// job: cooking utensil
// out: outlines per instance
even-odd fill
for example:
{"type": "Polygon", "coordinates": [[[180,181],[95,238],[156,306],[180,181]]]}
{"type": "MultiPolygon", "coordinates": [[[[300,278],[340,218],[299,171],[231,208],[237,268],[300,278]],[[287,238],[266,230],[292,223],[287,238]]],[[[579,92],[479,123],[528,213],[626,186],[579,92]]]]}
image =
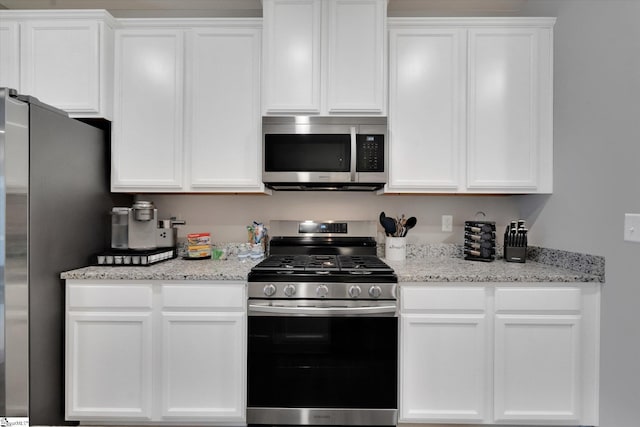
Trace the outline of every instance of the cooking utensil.
{"type": "Polygon", "coordinates": [[[393,218],[387,217],[385,217],[381,222],[387,236],[394,236],[396,232],[397,228],[396,226],[396,222],[393,218]]]}
{"type": "Polygon", "coordinates": [[[416,217],[409,217],[406,221],[404,225],[403,237],[406,236],[407,232],[411,229],[417,224],[417,220],[416,217]]]}

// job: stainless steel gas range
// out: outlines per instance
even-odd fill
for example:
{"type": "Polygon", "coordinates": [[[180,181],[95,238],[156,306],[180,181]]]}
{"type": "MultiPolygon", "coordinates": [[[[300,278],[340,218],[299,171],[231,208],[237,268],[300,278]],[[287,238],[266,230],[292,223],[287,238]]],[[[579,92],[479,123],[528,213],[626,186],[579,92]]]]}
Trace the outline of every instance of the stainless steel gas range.
{"type": "Polygon", "coordinates": [[[270,240],[270,256],[254,267],[249,275],[248,364],[248,397],[247,424],[257,425],[395,425],[397,418],[397,357],[398,331],[397,278],[392,269],[376,256],[376,223],[367,221],[271,221],[270,232],[277,235],[270,240]]]}

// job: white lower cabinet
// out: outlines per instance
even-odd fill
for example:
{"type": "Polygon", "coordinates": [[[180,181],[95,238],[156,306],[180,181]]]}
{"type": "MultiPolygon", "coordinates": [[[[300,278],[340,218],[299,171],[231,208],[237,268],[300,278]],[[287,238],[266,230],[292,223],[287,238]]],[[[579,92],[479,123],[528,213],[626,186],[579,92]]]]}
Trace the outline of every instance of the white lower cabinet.
{"type": "Polygon", "coordinates": [[[403,286],[401,290],[400,423],[453,423],[531,425],[598,425],[599,284],[580,284],[574,287],[555,284],[520,284],[476,286],[418,284],[403,286]]]}
{"type": "Polygon", "coordinates": [[[487,336],[486,301],[484,289],[480,288],[445,289],[441,288],[406,288],[402,287],[401,344],[400,417],[401,421],[418,422],[425,420],[436,421],[454,421],[479,422],[486,421],[485,391],[488,383],[487,373],[488,349],[487,336]],[[457,298],[461,293],[466,295],[462,298],[457,298]]]}
{"type": "Polygon", "coordinates": [[[123,419],[140,421],[151,420],[152,370],[152,289],[150,284],[131,285],[73,283],[68,285],[66,300],[66,417],[70,420],[112,420],[123,419]]]}
{"type": "Polygon", "coordinates": [[[229,425],[245,422],[246,378],[246,292],[244,282],[149,282],[79,281],[67,281],[66,378],[66,419],[75,421],[150,424],[161,422],[184,425],[201,423],[229,425]]]}
{"type": "Polygon", "coordinates": [[[198,284],[169,284],[162,286],[161,337],[161,350],[162,360],[160,373],[162,401],[161,414],[163,420],[244,421],[245,416],[246,352],[246,321],[244,284],[216,285],[198,284]]]}

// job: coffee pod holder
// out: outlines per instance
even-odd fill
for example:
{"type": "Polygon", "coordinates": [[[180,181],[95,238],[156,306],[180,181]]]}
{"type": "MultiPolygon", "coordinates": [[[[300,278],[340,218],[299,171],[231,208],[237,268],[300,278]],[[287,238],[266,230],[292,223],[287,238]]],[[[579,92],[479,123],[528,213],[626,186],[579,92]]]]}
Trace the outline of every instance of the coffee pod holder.
{"type": "Polygon", "coordinates": [[[468,260],[490,262],[495,259],[495,229],[496,231],[495,222],[491,221],[465,221],[464,252],[465,256],[464,259],[468,260]]]}
{"type": "Polygon", "coordinates": [[[505,231],[504,238],[503,256],[506,262],[517,262],[522,263],[526,262],[527,250],[528,243],[527,240],[527,229],[524,220],[520,220],[516,221],[511,221],[510,225],[507,226],[505,231]]]}

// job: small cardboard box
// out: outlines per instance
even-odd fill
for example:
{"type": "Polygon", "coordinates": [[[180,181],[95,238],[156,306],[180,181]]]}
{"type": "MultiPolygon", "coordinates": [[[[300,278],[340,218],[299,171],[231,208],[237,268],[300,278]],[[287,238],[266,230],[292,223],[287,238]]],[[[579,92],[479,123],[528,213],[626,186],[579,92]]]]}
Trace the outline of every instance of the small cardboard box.
{"type": "Polygon", "coordinates": [[[187,242],[189,246],[209,245],[211,244],[211,240],[210,233],[190,233],[192,234],[187,234],[187,242]]]}
{"type": "Polygon", "coordinates": [[[188,257],[193,258],[198,258],[207,257],[211,256],[211,246],[209,245],[194,245],[188,247],[188,257]]]}

